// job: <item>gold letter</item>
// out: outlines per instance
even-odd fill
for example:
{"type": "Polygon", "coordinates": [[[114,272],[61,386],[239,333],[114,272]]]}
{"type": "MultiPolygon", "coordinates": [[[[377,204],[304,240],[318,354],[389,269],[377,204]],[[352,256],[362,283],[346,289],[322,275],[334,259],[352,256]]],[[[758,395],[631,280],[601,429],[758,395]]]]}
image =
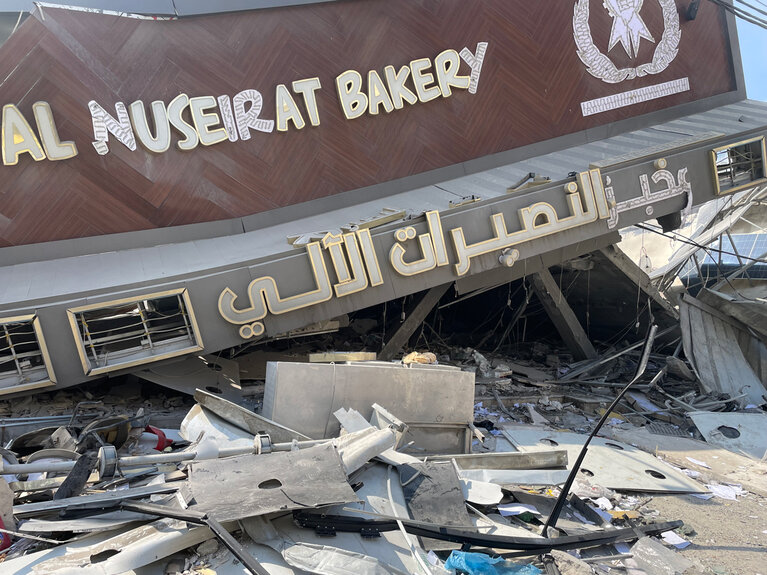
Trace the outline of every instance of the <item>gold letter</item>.
{"type": "Polygon", "coordinates": [[[199,143],[199,135],[194,126],[186,122],[183,118],[183,111],[189,104],[190,100],[187,95],[182,93],[177,96],[169,103],[167,108],[170,122],[185,138],[178,141],[176,146],[181,150],[188,151],[196,148],[199,143]]]}
{"type": "Polygon", "coordinates": [[[73,141],[60,142],[50,106],[47,102],[37,102],[32,106],[41,140],[48,159],[54,161],[68,159],[77,155],[77,147],[73,141]]]}
{"type": "Polygon", "coordinates": [[[410,89],[405,86],[405,82],[410,74],[410,68],[403,65],[397,73],[392,65],[385,68],[385,74],[392,100],[395,109],[402,109],[404,106],[404,101],[412,105],[418,101],[417,97],[410,89]]]}
{"type": "Polygon", "coordinates": [[[436,98],[440,95],[440,89],[436,86],[427,87],[429,84],[434,82],[434,78],[432,74],[426,71],[431,65],[429,58],[422,58],[411,62],[410,67],[414,83],[418,97],[421,102],[427,102],[436,98]]]}
{"type": "Polygon", "coordinates": [[[339,75],[336,79],[337,90],[341,106],[345,116],[348,119],[354,119],[362,116],[367,108],[368,102],[367,96],[361,91],[362,81],[361,75],[356,71],[352,70],[348,70],[339,75]]]}
{"type": "Polygon", "coordinates": [[[393,104],[385,87],[379,75],[375,70],[370,70],[368,74],[369,111],[371,115],[377,115],[379,106],[382,105],[387,113],[392,112],[394,108],[393,104]]]}
{"type": "Polygon", "coordinates": [[[149,127],[143,102],[139,100],[132,103],[129,108],[129,112],[135,133],[140,143],[151,152],[160,153],[167,151],[170,146],[170,127],[167,112],[163,101],[155,101],[151,103],[154,124],[156,132],[156,136],[152,135],[149,127]]]}
{"type": "Polygon", "coordinates": [[[315,91],[321,88],[320,80],[317,77],[295,81],[292,84],[293,90],[303,96],[310,120],[311,126],[318,126],[320,122],[317,104],[315,95],[315,91]]]}
{"type": "Polygon", "coordinates": [[[470,77],[457,75],[460,64],[460,58],[457,52],[453,50],[446,50],[439,54],[435,59],[435,68],[438,84],[443,97],[449,97],[451,94],[451,85],[457,88],[466,89],[470,86],[470,77]]]}
{"type": "Polygon", "coordinates": [[[288,122],[292,121],[296,129],[301,129],[305,126],[305,122],[297,106],[290,93],[284,84],[279,84],[276,88],[276,108],[277,130],[283,132],[288,130],[288,122]]]}
{"type": "Polygon", "coordinates": [[[200,143],[206,146],[213,145],[228,139],[228,134],[224,128],[210,129],[211,127],[216,125],[220,122],[220,118],[215,112],[206,114],[204,110],[217,107],[216,99],[212,96],[203,96],[189,99],[192,118],[199,136],[200,143]]]}
{"type": "Polygon", "coordinates": [[[42,161],[46,156],[36,136],[24,117],[13,103],[3,106],[2,125],[3,138],[2,143],[3,164],[8,165],[17,165],[19,155],[26,152],[30,154],[35,161],[42,161]]]}

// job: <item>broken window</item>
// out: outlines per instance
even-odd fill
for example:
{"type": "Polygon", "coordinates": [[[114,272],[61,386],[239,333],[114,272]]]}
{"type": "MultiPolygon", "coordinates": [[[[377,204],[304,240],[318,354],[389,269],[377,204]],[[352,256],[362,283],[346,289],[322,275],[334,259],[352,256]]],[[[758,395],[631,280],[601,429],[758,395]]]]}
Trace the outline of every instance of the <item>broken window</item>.
{"type": "Polygon", "coordinates": [[[48,356],[38,319],[33,315],[8,318],[0,318],[0,394],[16,392],[22,390],[51,384],[55,381],[48,356]]]}
{"type": "Polygon", "coordinates": [[[717,195],[727,194],[761,183],[767,182],[767,174],[764,163],[765,153],[765,138],[761,137],[714,149],[711,153],[716,177],[717,195]]]}
{"type": "Polygon", "coordinates": [[[73,332],[78,341],[83,368],[86,374],[93,375],[199,351],[203,348],[199,331],[186,290],[182,289],[70,309],[68,313],[73,332]]]}

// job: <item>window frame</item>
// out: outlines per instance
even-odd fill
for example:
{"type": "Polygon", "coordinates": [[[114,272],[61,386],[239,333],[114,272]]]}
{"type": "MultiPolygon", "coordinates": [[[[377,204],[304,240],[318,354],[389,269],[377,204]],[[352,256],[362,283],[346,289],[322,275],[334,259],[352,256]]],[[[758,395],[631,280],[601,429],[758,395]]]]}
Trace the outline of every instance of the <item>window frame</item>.
{"type": "Polygon", "coordinates": [[[202,351],[204,346],[194,311],[186,288],[179,288],[160,292],[156,292],[112,300],[70,308],[66,310],[70,325],[84,373],[90,376],[128,369],[138,366],[193,353],[202,351]],[[101,366],[94,366],[87,350],[87,343],[82,337],[78,317],[80,313],[149,300],[165,298],[179,295],[183,303],[188,320],[189,329],[194,340],[194,345],[158,354],[101,366]]]}
{"type": "MultiPolygon", "coordinates": [[[[20,383],[7,387],[0,388],[0,395],[4,395],[44,387],[52,386],[56,384],[56,378],[49,352],[42,330],[41,324],[37,314],[27,314],[15,316],[0,317],[0,326],[4,326],[10,324],[19,324],[28,323],[32,326],[43,363],[47,373],[47,378],[32,382],[24,383],[20,383]]],[[[0,334],[0,337],[4,337],[4,334],[0,334]]]]}
{"type": "Polygon", "coordinates": [[[716,196],[726,195],[767,183],[767,148],[765,144],[765,136],[758,136],[750,138],[714,148],[710,153],[716,196]],[[717,167],[717,155],[721,152],[734,148],[758,142],[761,143],[760,144],[762,163],[761,176],[754,179],[746,183],[727,188],[723,190],[721,184],[717,167]]]}

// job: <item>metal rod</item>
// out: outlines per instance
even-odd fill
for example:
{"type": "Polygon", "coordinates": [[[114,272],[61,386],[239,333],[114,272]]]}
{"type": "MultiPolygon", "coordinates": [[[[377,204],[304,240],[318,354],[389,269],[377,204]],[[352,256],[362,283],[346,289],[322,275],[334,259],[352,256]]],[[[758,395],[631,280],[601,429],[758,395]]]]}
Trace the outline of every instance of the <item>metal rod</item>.
{"type": "Polygon", "coordinates": [[[589,444],[610,416],[613,410],[636,381],[641,377],[645,370],[651,349],[658,329],[657,325],[652,325],[646,338],[639,363],[638,363],[636,372],[633,378],[618,395],[612,403],[606,410],[600,420],[587,438],[575,463],[563,487],[552,511],[542,529],[542,533],[543,537],[547,537],[548,529],[554,527],[564,505],[567,496],[588,450],[589,444]]]}
{"type": "MultiPolygon", "coordinates": [[[[164,453],[135,456],[125,456],[118,458],[118,464],[121,468],[126,467],[134,467],[173,463],[177,463],[194,460],[197,456],[197,451],[183,451],[172,453],[164,453]]],[[[3,463],[0,467],[0,474],[22,474],[46,472],[69,472],[74,466],[76,461],[48,462],[37,462],[18,464],[9,464],[3,463]]],[[[221,458],[246,454],[257,453],[257,447],[242,447],[238,448],[225,448],[219,450],[217,458],[221,458]]],[[[290,451],[294,444],[293,442],[271,444],[271,451],[290,451]]],[[[308,448],[331,440],[329,439],[295,442],[299,448],[308,448]]]]}
{"type": "MultiPolygon", "coordinates": [[[[642,346],[644,342],[637,342],[597,361],[576,369],[566,374],[557,381],[567,381],[592,370],[599,366],[604,364],[642,346]]],[[[679,325],[673,325],[659,332],[656,337],[663,336],[679,328],[679,325]]]]}

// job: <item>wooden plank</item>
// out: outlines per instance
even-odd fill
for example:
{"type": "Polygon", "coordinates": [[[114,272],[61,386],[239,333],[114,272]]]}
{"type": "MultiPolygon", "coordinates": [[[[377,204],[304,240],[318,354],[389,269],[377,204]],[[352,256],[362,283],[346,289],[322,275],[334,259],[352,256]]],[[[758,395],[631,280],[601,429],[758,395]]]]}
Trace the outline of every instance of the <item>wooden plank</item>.
{"type": "Polygon", "coordinates": [[[382,350],[378,355],[378,359],[382,361],[390,361],[404,346],[415,331],[421,324],[441,298],[453,284],[448,283],[430,289],[422,298],[416,306],[386,344],[382,350]]]}
{"type": "Polygon", "coordinates": [[[597,353],[575,315],[548,269],[544,269],[532,276],[534,290],[549,317],[567,346],[578,360],[587,359],[593,359],[597,357],[597,353]]]}

